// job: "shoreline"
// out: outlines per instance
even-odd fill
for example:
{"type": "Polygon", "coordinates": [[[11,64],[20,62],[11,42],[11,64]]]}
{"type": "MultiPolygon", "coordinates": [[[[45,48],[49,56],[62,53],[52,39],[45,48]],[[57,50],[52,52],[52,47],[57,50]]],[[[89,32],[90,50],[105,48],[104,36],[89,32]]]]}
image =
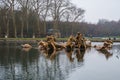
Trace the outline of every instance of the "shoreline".
{"type": "MultiPolygon", "coordinates": [[[[11,43],[36,43],[42,40],[45,41],[47,39],[43,38],[0,38],[0,43],[10,42],[11,43]]],[[[91,39],[87,38],[92,42],[102,42],[106,39],[102,39],[90,38],[91,39]]],[[[56,42],[66,42],[68,38],[58,38],[56,42]]],[[[120,39],[116,39],[118,40],[111,40],[114,42],[120,42],[120,39]]]]}

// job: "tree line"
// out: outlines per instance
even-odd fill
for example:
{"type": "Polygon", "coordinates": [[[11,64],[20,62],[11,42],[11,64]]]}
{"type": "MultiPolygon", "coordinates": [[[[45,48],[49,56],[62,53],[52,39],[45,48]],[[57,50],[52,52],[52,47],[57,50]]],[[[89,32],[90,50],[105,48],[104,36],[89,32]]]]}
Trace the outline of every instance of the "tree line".
{"type": "Polygon", "coordinates": [[[62,21],[73,22],[80,21],[82,18],[85,11],[82,9],[77,7],[68,0],[0,0],[0,29],[1,37],[7,36],[10,37],[31,37],[32,35],[39,36],[46,35],[47,31],[48,30],[50,26],[49,25],[49,21],[51,21],[50,25],[52,25],[51,29],[52,28],[54,29],[58,29],[62,26],[59,26],[60,22],[62,21]]]}
{"type": "Polygon", "coordinates": [[[0,37],[5,37],[5,36],[9,37],[13,37],[15,38],[19,37],[23,38],[36,36],[34,37],[46,37],[44,36],[48,35],[49,29],[59,30],[60,34],[61,32],[61,37],[67,37],[72,34],[74,35],[78,32],[82,33],[86,36],[119,36],[120,32],[120,27],[119,29],[120,21],[113,21],[103,20],[105,19],[99,20],[100,21],[96,24],[94,24],[88,23],[83,21],[85,10],[81,8],[77,7],[72,3],[71,4],[71,0],[0,0],[0,37]]]}

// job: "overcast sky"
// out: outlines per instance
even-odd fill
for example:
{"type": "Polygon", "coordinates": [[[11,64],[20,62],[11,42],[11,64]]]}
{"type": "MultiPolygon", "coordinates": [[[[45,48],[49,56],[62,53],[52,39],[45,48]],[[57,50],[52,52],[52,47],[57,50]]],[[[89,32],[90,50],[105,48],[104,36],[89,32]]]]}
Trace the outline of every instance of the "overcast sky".
{"type": "Polygon", "coordinates": [[[86,9],[85,15],[85,19],[84,17],[85,21],[95,23],[97,23],[99,19],[107,19],[111,21],[112,20],[118,21],[120,18],[120,0],[72,0],[73,3],[77,5],[75,6],[77,6],[84,9],[85,11],[86,9]]]}

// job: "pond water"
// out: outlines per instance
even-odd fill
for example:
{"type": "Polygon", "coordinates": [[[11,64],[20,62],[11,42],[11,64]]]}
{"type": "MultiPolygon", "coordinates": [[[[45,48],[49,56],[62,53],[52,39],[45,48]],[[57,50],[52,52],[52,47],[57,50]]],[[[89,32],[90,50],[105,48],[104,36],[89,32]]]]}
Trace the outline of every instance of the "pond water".
{"type": "MultiPolygon", "coordinates": [[[[45,56],[42,51],[38,50],[35,44],[34,47],[28,51],[24,51],[20,46],[16,44],[11,44],[7,43],[5,44],[0,44],[0,80],[120,80],[120,58],[120,43],[115,43],[114,42],[113,47],[110,51],[110,53],[106,53],[106,54],[96,51],[94,48],[88,48],[85,52],[81,52],[77,49],[76,49],[72,52],[67,53],[65,50],[54,52],[57,54],[51,57],[45,57],[45,56]]],[[[103,43],[94,42],[92,44],[101,44],[103,43]]]]}

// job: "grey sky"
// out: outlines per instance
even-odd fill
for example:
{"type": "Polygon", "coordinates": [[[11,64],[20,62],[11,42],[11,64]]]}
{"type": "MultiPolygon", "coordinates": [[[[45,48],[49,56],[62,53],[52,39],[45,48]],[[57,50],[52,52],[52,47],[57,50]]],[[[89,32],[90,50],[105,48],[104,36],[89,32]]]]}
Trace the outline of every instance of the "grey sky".
{"type": "Polygon", "coordinates": [[[77,6],[86,10],[85,15],[85,19],[84,17],[85,21],[94,23],[98,22],[99,19],[107,19],[111,21],[112,20],[118,21],[120,18],[120,0],[72,0],[73,3],[77,5],[77,6]]]}

